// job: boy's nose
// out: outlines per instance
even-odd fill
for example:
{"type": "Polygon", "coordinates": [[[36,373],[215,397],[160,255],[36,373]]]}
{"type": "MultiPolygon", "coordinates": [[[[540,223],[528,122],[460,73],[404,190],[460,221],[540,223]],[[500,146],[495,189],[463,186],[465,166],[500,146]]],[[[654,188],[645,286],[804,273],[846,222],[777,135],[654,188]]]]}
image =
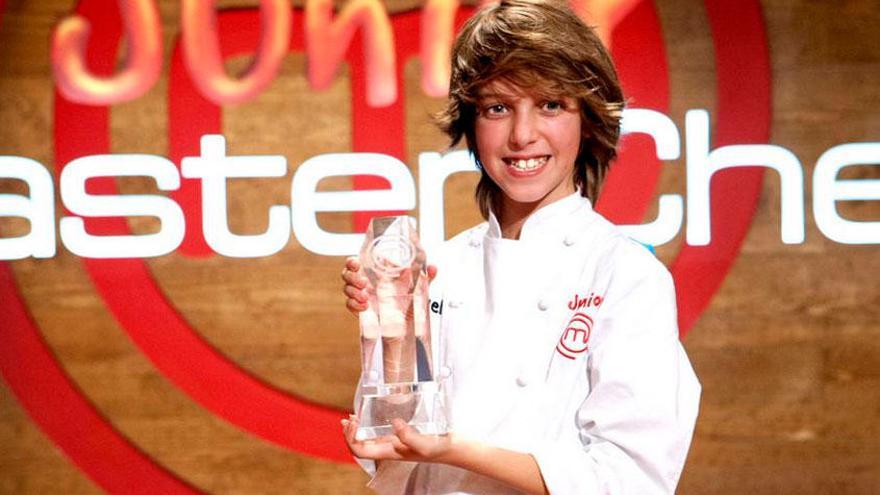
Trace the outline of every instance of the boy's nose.
{"type": "Polygon", "coordinates": [[[509,146],[513,149],[522,149],[537,139],[537,129],[534,115],[528,112],[516,114],[513,120],[513,126],[510,133],[509,140],[509,146]]]}

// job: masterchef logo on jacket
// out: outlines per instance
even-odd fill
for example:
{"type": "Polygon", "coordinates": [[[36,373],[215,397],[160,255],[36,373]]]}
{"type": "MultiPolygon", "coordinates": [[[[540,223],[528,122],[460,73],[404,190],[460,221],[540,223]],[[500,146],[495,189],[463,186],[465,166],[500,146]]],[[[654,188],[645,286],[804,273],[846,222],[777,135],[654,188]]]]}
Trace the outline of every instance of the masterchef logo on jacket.
{"type": "Polygon", "coordinates": [[[575,312],[567,324],[556,347],[556,351],[564,357],[573,360],[580,354],[588,350],[588,345],[594,323],[592,318],[585,313],[591,308],[598,308],[603,302],[603,297],[590,292],[589,295],[583,296],[576,294],[568,304],[568,308],[575,312]]]}

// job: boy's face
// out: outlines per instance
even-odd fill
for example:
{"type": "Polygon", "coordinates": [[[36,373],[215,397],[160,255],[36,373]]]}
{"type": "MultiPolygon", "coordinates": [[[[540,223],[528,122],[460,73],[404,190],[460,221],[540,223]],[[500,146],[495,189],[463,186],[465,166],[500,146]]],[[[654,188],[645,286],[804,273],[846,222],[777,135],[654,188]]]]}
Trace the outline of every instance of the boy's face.
{"type": "Polygon", "coordinates": [[[534,210],[571,194],[576,190],[573,181],[574,164],[581,140],[581,120],[577,101],[572,97],[548,98],[540,95],[535,91],[520,88],[508,82],[497,80],[483,86],[478,94],[475,136],[479,157],[486,172],[503,193],[502,207],[528,206],[534,210]]]}

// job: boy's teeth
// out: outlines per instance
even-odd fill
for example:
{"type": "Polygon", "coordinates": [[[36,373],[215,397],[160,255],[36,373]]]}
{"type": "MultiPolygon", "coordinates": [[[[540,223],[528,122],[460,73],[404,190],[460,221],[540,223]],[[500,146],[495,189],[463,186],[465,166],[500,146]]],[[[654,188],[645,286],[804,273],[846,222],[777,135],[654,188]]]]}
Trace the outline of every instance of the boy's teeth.
{"type": "Polygon", "coordinates": [[[539,158],[535,158],[515,160],[511,160],[510,163],[513,167],[522,170],[532,170],[544,164],[546,157],[539,158]]]}

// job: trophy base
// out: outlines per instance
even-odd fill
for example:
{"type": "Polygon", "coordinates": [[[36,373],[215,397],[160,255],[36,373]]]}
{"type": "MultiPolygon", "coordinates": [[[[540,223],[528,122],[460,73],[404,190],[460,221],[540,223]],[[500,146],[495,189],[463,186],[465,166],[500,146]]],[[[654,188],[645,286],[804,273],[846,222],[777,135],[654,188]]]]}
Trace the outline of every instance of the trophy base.
{"type": "Polygon", "coordinates": [[[393,434],[392,420],[400,418],[423,434],[440,435],[448,433],[447,414],[444,394],[436,382],[415,382],[366,386],[362,386],[360,392],[360,403],[358,413],[360,423],[356,436],[358,440],[372,439],[393,434]]]}

